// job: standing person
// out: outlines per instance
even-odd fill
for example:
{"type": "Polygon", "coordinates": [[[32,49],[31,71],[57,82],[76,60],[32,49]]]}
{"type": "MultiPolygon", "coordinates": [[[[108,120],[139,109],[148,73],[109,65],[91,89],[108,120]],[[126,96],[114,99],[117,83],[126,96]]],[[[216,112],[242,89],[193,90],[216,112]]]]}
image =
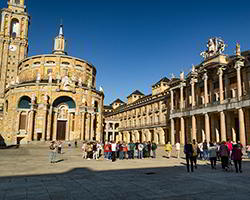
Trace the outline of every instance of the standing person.
{"type": "Polygon", "coordinates": [[[128,153],[127,151],[128,155],[128,159],[132,159],[132,152],[131,154],[132,145],[131,140],[128,144],[128,153]]]}
{"type": "Polygon", "coordinates": [[[116,146],[117,146],[114,140],[111,144],[112,156],[112,162],[115,162],[116,158],[116,146]]]}
{"type": "Polygon", "coordinates": [[[75,140],[74,145],[75,143],[75,148],[77,148],[77,140],[75,140]]]}
{"type": "Polygon", "coordinates": [[[152,142],[148,141],[148,157],[151,157],[151,152],[152,148],[151,143],[152,142]]]}
{"type": "Polygon", "coordinates": [[[239,170],[240,173],[242,173],[242,155],[243,155],[240,144],[235,144],[233,145],[232,154],[232,159],[234,163],[236,171],[237,174],[239,170]]]}
{"type": "Polygon", "coordinates": [[[232,142],[229,138],[226,143],[227,147],[228,147],[229,155],[229,162],[231,166],[231,158],[233,146],[233,143],[232,142]]]}
{"type": "Polygon", "coordinates": [[[112,158],[112,149],[111,142],[109,142],[108,145],[108,160],[111,160],[112,158]]]}
{"type": "Polygon", "coordinates": [[[57,151],[58,149],[58,154],[61,154],[62,152],[62,142],[60,140],[58,143],[57,151]]]}
{"type": "Polygon", "coordinates": [[[121,141],[119,148],[119,159],[122,160],[124,159],[124,145],[121,141]]]}
{"type": "Polygon", "coordinates": [[[228,161],[229,151],[225,141],[223,141],[220,146],[220,155],[221,159],[222,169],[226,171],[228,170],[228,161]]]}
{"type": "Polygon", "coordinates": [[[123,145],[124,159],[128,159],[128,145],[129,144],[125,143],[123,145]]]}
{"type": "Polygon", "coordinates": [[[138,147],[140,143],[139,142],[138,140],[135,144],[135,156],[133,157],[137,157],[135,158],[139,159],[139,151],[138,147]]]}
{"type": "Polygon", "coordinates": [[[202,142],[198,144],[198,145],[200,152],[200,159],[203,160],[204,160],[203,146],[203,143],[202,142]]]}
{"type": "Polygon", "coordinates": [[[187,142],[184,146],[184,152],[186,156],[187,170],[187,172],[190,172],[189,166],[189,162],[191,165],[191,172],[193,172],[193,164],[192,160],[193,150],[192,144],[188,143],[187,142]]]}
{"type": "Polygon", "coordinates": [[[108,142],[106,140],[104,147],[104,159],[108,160],[108,156],[109,148],[108,142]]]}
{"type": "Polygon", "coordinates": [[[131,156],[132,159],[134,159],[135,151],[135,147],[136,147],[134,142],[132,141],[130,148],[131,156]]]}
{"type": "Polygon", "coordinates": [[[152,152],[153,156],[152,154],[153,158],[156,158],[156,153],[157,145],[154,141],[152,144],[152,152]]]}
{"type": "Polygon", "coordinates": [[[57,146],[55,142],[56,141],[52,141],[49,147],[50,151],[50,156],[49,154],[50,159],[50,163],[55,163],[56,162],[56,158],[57,146]]]}
{"type": "Polygon", "coordinates": [[[203,145],[203,149],[204,159],[207,160],[208,158],[208,145],[206,140],[204,140],[203,145]]]}
{"type": "Polygon", "coordinates": [[[167,158],[170,158],[171,156],[172,148],[172,146],[169,141],[165,146],[165,150],[167,154],[167,158]]]}
{"type": "Polygon", "coordinates": [[[87,146],[86,142],[83,142],[81,149],[82,149],[82,158],[87,159],[87,146]]]}
{"type": "Polygon", "coordinates": [[[143,159],[143,150],[144,146],[141,142],[138,146],[139,157],[137,158],[142,159],[143,159]]]}
{"type": "Polygon", "coordinates": [[[144,151],[144,156],[142,157],[147,158],[148,156],[148,147],[147,142],[144,142],[143,146],[144,144],[143,153],[144,151]]]}
{"type": "Polygon", "coordinates": [[[211,165],[212,170],[213,169],[216,169],[217,152],[217,146],[215,146],[211,141],[208,149],[208,152],[211,165]]]}
{"type": "Polygon", "coordinates": [[[192,157],[192,162],[194,162],[194,166],[196,170],[197,168],[197,163],[198,149],[198,145],[195,140],[194,138],[193,140],[192,146],[193,150],[192,157]]]}
{"type": "Polygon", "coordinates": [[[97,143],[97,150],[96,154],[96,158],[98,161],[101,155],[102,147],[101,143],[97,143]]]}
{"type": "Polygon", "coordinates": [[[180,143],[178,141],[175,146],[176,148],[176,156],[179,160],[180,156],[180,143]]]}

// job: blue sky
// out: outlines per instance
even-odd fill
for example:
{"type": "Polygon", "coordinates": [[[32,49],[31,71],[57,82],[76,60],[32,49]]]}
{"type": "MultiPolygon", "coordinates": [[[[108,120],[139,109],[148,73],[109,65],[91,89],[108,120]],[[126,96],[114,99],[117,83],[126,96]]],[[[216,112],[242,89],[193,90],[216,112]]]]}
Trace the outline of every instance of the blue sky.
{"type": "MultiPolygon", "coordinates": [[[[240,42],[242,50],[250,49],[250,22],[249,1],[230,1],[226,0],[214,1],[199,1],[193,0],[185,1],[151,0],[69,0],[28,0],[27,5],[29,14],[32,16],[29,34],[30,56],[38,54],[51,53],[52,49],[53,39],[57,34],[61,19],[63,20],[65,35],[68,45],[68,55],[82,58],[94,64],[97,69],[97,87],[102,86],[105,92],[105,104],[109,104],[118,97],[126,102],[126,97],[136,89],[146,94],[151,93],[151,86],[165,76],[170,77],[172,73],[178,75],[183,69],[186,74],[193,64],[199,64],[202,60],[199,54],[205,49],[208,38],[216,36],[223,38],[228,47],[224,53],[229,54],[234,54],[236,42],[240,42]]],[[[0,1],[0,7],[6,7],[7,0],[0,1]]]]}

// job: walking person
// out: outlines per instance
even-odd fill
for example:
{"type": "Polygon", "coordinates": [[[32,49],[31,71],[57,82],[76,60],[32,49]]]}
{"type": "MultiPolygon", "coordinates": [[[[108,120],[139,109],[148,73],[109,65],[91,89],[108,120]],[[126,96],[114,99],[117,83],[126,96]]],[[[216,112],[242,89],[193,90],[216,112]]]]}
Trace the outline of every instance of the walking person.
{"type": "Polygon", "coordinates": [[[114,140],[111,145],[112,155],[112,162],[115,162],[116,160],[116,149],[117,151],[116,146],[117,146],[114,140]]]}
{"type": "Polygon", "coordinates": [[[207,160],[208,158],[208,145],[206,140],[204,140],[203,145],[203,152],[204,160],[207,160]]]}
{"type": "Polygon", "coordinates": [[[179,159],[180,159],[180,143],[178,141],[175,146],[176,148],[176,158],[179,159]]]}
{"type": "Polygon", "coordinates": [[[228,171],[228,161],[229,151],[225,141],[223,141],[220,146],[220,153],[222,168],[223,170],[228,171]]]}
{"type": "Polygon", "coordinates": [[[83,159],[87,159],[87,146],[86,142],[83,142],[81,149],[82,149],[82,157],[83,159]]]}
{"type": "Polygon", "coordinates": [[[193,150],[192,144],[188,143],[187,142],[184,146],[184,152],[186,156],[187,170],[187,172],[190,172],[189,164],[191,164],[191,172],[193,172],[193,164],[192,160],[193,150]]]}
{"type": "Polygon", "coordinates": [[[198,145],[195,140],[194,138],[193,141],[192,146],[193,150],[192,157],[192,161],[194,164],[195,169],[197,169],[197,163],[198,151],[199,147],[198,149],[198,145]]]}
{"type": "Polygon", "coordinates": [[[234,144],[233,147],[232,152],[232,156],[231,156],[235,166],[236,173],[238,173],[238,172],[242,173],[242,157],[243,155],[240,144],[234,144]]]}
{"type": "Polygon", "coordinates": [[[172,146],[169,141],[165,146],[165,150],[167,154],[167,158],[170,158],[171,156],[172,148],[172,146]]]}
{"type": "Polygon", "coordinates": [[[217,152],[217,146],[215,146],[211,141],[208,149],[208,152],[211,165],[212,170],[213,169],[216,169],[217,152]]]}
{"type": "Polygon", "coordinates": [[[57,146],[55,141],[52,141],[49,147],[50,151],[49,157],[50,159],[50,163],[56,163],[56,156],[57,150],[57,146]]]}
{"type": "Polygon", "coordinates": [[[154,141],[152,144],[152,152],[153,156],[152,154],[153,158],[156,158],[156,153],[157,145],[154,141]]]}

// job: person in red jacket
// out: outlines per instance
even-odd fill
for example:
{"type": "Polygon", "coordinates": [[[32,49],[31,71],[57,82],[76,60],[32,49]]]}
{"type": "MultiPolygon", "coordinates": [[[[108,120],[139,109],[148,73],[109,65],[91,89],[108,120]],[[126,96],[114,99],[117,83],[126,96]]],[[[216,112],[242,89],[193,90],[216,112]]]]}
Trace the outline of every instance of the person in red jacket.
{"type": "Polygon", "coordinates": [[[237,174],[239,170],[240,173],[242,173],[242,169],[241,166],[242,168],[241,162],[242,164],[242,155],[243,155],[240,144],[234,144],[233,146],[232,153],[232,157],[231,155],[233,162],[234,160],[235,170],[236,168],[236,172],[237,174]]]}

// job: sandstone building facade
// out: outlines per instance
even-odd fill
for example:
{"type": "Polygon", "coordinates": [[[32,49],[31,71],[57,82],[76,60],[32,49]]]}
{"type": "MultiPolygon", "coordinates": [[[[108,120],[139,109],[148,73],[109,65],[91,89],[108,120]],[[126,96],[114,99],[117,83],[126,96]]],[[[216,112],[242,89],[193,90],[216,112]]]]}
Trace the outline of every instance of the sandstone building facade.
{"type": "Polygon", "coordinates": [[[218,142],[225,141],[230,138],[233,141],[239,141],[244,145],[250,144],[250,51],[241,52],[239,44],[236,47],[236,54],[230,56],[222,54],[225,48],[224,42],[218,38],[213,38],[208,41],[207,50],[200,54],[205,58],[199,65],[193,66],[191,72],[186,75],[182,72],[179,78],[172,77],[170,80],[166,78],[162,80],[152,87],[152,94],[145,96],[137,92],[131,94],[128,98],[128,102],[114,106],[114,103],[107,107],[109,111],[105,115],[105,124],[104,134],[107,140],[114,139],[117,141],[154,141],[161,144],[171,141],[172,144],[179,142],[183,145],[195,138],[199,142],[207,141],[218,142]]]}
{"type": "Polygon", "coordinates": [[[64,37],[63,28],[61,24],[58,36],[54,40],[53,54],[39,55],[28,57],[28,31],[30,19],[26,9],[24,0],[8,0],[8,8],[1,10],[0,39],[0,125],[1,129],[0,134],[1,140],[7,144],[26,143],[35,140],[73,140],[77,139],[86,140],[100,140],[103,130],[102,122],[103,120],[103,103],[104,95],[102,91],[96,90],[96,68],[90,63],[84,60],[67,55],[65,51],[65,46],[66,42],[64,37]]]}
{"type": "Polygon", "coordinates": [[[125,103],[120,100],[119,99],[113,102],[110,106],[106,106],[106,110],[110,111],[105,113],[104,134],[103,133],[104,140],[112,140],[129,142],[132,141],[136,142],[137,141],[143,142],[144,141],[154,141],[158,144],[164,144],[168,141],[170,141],[170,133],[171,133],[169,120],[170,108],[169,106],[170,104],[169,86],[172,81],[165,77],[158,82],[152,86],[152,94],[146,95],[146,96],[137,90],[135,91],[127,97],[127,103],[125,103]]]}

